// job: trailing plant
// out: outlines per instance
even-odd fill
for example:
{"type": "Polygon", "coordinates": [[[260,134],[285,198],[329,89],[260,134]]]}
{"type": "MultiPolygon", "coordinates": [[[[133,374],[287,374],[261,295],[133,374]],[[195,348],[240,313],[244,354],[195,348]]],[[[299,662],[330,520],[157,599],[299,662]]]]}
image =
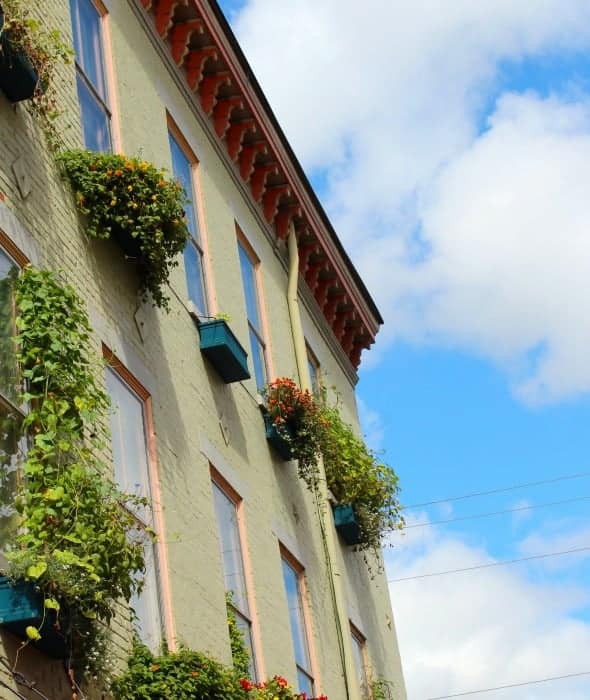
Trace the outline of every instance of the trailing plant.
{"type": "Polygon", "coordinates": [[[27,106],[33,115],[37,117],[44,132],[49,146],[54,152],[62,146],[61,134],[58,125],[59,118],[63,113],[59,106],[56,93],[56,69],[60,63],[68,64],[72,62],[73,52],[69,45],[65,43],[58,29],[45,29],[37,18],[31,16],[30,9],[31,3],[20,0],[0,0],[0,15],[4,12],[4,21],[0,29],[2,40],[2,50],[12,54],[25,53],[39,78],[33,95],[27,106]]]}
{"type": "Polygon", "coordinates": [[[403,527],[402,509],[398,499],[399,488],[397,474],[379,459],[354,432],[351,426],[344,422],[337,408],[324,402],[321,411],[325,427],[321,434],[321,449],[328,487],[340,504],[352,505],[360,531],[360,540],[356,547],[361,550],[368,549],[380,549],[387,532],[403,527]]]}
{"type": "Polygon", "coordinates": [[[178,264],[177,255],[183,251],[189,235],[183,208],[187,201],[186,194],[178,182],[166,178],[164,171],[145,161],[120,155],[81,150],[68,150],[57,157],[73,187],[77,209],[86,216],[85,225],[87,235],[93,238],[116,239],[129,257],[134,260],[140,277],[140,291],[145,300],[149,292],[155,305],[167,309],[168,299],[163,290],[169,279],[170,270],[178,264]]]}
{"type": "Polygon", "coordinates": [[[236,612],[235,611],[232,591],[226,592],[226,604],[228,628],[233,665],[236,672],[241,676],[247,677],[250,672],[250,654],[245,644],[243,632],[238,625],[236,612]]]}
{"type": "Polygon", "coordinates": [[[284,377],[277,379],[268,385],[264,392],[268,414],[277,432],[289,445],[294,459],[298,459],[298,474],[305,481],[309,488],[314,488],[318,474],[318,462],[325,425],[325,421],[311,392],[300,390],[292,379],[284,377]]]}
{"type": "Polygon", "coordinates": [[[244,693],[234,670],[221,664],[205,654],[187,649],[182,649],[177,652],[166,652],[157,656],[151,653],[148,648],[135,641],[128,663],[127,670],[113,681],[111,690],[115,700],[192,700],[199,698],[210,700],[244,700],[244,693]]]}
{"type": "Polygon", "coordinates": [[[394,683],[383,678],[379,678],[372,681],[370,685],[370,700],[394,700],[394,683]]]}
{"type": "MultiPolygon", "coordinates": [[[[96,379],[97,361],[89,349],[91,330],[82,302],[71,287],[61,285],[53,273],[28,267],[16,282],[17,359],[25,388],[20,399],[30,407],[22,426],[29,439],[16,505],[21,525],[7,553],[12,578],[32,581],[43,595],[46,609],[52,609],[76,656],[82,649],[87,656],[99,636],[97,621],[109,622],[113,618],[116,600],[127,600],[141,589],[144,567],[144,535],[131,511],[145,504],[145,500],[121,492],[106,477],[108,467],[98,457],[105,444],[101,436],[110,402],[96,379]]],[[[43,635],[43,629],[33,629],[29,636],[43,635]]]]}

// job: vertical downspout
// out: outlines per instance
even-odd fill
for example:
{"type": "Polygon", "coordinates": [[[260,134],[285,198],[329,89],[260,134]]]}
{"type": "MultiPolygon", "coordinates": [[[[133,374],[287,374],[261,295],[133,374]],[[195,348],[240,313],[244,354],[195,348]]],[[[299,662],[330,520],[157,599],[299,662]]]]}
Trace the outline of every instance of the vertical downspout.
{"type": "MultiPolygon", "coordinates": [[[[326,478],[321,457],[318,464],[319,476],[314,496],[328,574],[328,579],[334,610],[339,650],[346,693],[346,700],[361,700],[356,681],[356,672],[354,667],[351,640],[342,587],[342,576],[336,567],[337,555],[335,532],[331,520],[331,509],[328,499],[326,478]]],[[[299,265],[299,254],[294,226],[291,221],[289,228],[288,242],[289,262],[288,297],[287,299],[297,367],[301,390],[312,390],[311,380],[309,374],[305,341],[300,317],[298,293],[299,265]]]]}

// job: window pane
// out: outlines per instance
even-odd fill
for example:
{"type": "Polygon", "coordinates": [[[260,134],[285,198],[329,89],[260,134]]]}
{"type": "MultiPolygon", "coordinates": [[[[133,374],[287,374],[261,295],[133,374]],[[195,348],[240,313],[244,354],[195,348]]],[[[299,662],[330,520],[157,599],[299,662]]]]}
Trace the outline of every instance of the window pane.
{"type": "MultiPolygon", "coordinates": [[[[150,498],[149,469],[143,402],[131,391],[111,368],[107,367],[106,376],[107,389],[111,399],[112,407],[110,418],[111,438],[116,481],[123,491],[147,498],[150,498]]],[[[135,513],[139,518],[147,523],[151,521],[151,513],[148,506],[135,513]]]]}
{"type": "Polygon", "coordinates": [[[90,150],[98,152],[109,152],[111,149],[110,126],[110,120],[108,114],[104,111],[104,106],[100,104],[91,92],[79,74],[77,78],[78,95],[80,104],[84,141],[85,147],[90,150]]]}
{"type": "Polygon", "coordinates": [[[172,171],[174,176],[183,187],[190,202],[184,206],[189,231],[196,241],[200,243],[200,235],[196,213],[193,203],[194,191],[194,185],[192,177],[192,170],[191,163],[173,135],[169,131],[169,139],[172,162],[172,171]]]}
{"type": "Polygon", "coordinates": [[[235,611],[237,625],[242,633],[245,645],[249,655],[249,675],[251,679],[256,680],[256,674],[254,654],[254,649],[252,639],[251,622],[245,618],[237,611],[235,611]]]}
{"type": "Polygon", "coordinates": [[[98,10],[91,0],[70,0],[75,53],[77,62],[83,70],[85,75],[102,99],[106,102],[106,86],[104,74],[103,55],[101,31],[101,16],[98,10]]]}
{"type": "Polygon", "coordinates": [[[20,424],[22,420],[21,415],[0,401],[0,548],[3,548],[10,536],[14,533],[18,523],[18,519],[14,505],[18,476],[18,458],[20,445],[20,424]]]}
{"type": "Polygon", "coordinates": [[[243,285],[248,319],[251,325],[260,333],[260,325],[258,308],[257,289],[255,275],[255,268],[253,262],[244,248],[239,244],[238,246],[243,285]]]}
{"type": "Polygon", "coordinates": [[[368,688],[365,667],[363,652],[363,645],[356,635],[352,633],[352,644],[354,661],[360,688],[362,692],[366,692],[368,688]]]}
{"type": "Polygon", "coordinates": [[[307,643],[302,602],[299,584],[299,575],[283,558],[282,562],[284,582],[287,598],[288,605],[292,638],[294,648],[296,664],[305,669],[310,669],[309,653],[307,643]]]}
{"type": "Polygon", "coordinates": [[[232,592],[234,606],[242,613],[248,616],[249,612],[240,539],[238,527],[236,506],[217,485],[213,483],[213,492],[218,528],[226,590],[232,592]]]}
{"type": "Polygon", "coordinates": [[[305,672],[298,668],[297,673],[298,689],[299,693],[306,693],[309,699],[314,695],[313,681],[305,672]]]}
{"type": "Polygon", "coordinates": [[[266,383],[266,370],[264,354],[264,348],[258,338],[258,337],[251,328],[249,330],[252,362],[253,364],[257,389],[262,389],[266,383]]]}
{"type": "Polygon", "coordinates": [[[189,299],[193,302],[199,314],[204,316],[207,315],[207,307],[205,291],[202,254],[195,244],[189,240],[184,251],[184,259],[189,299]]]}
{"type": "Polygon", "coordinates": [[[141,641],[152,650],[157,650],[161,641],[161,618],[159,602],[156,566],[156,555],[154,545],[150,542],[145,543],[145,557],[146,571],[144,577],[144,585],[140,595],[135,594],[131,599],[130,604],[136,615],[134,626],[141,641]]]}
{"type": "Polygon", "coordinates": [[[13,402],[17,400],[19,392],[18,377],[14,341],[15,330],[14,317],[14,304],[13,300],[14,288],[19,272],[18,267],[0,250],[0,393],[13,402]]]}

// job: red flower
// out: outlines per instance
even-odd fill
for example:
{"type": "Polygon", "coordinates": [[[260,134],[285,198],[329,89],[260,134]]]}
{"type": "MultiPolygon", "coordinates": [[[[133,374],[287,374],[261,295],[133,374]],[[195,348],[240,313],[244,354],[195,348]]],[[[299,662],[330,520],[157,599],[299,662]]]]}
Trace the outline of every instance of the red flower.
{"type": "Polygon", "coordinates": [[[252,683],[247,679],[243,678],[239,681],[241,686],[245,691],[249,691],[255,687],[253,683],[252,683]]]}

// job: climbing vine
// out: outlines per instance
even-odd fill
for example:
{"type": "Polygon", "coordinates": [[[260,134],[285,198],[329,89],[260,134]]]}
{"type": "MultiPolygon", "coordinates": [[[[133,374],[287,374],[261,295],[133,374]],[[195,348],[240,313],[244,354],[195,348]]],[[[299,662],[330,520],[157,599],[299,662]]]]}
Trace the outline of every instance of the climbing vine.
{"type": "MultiPolygon", "coordinates": [[[[104,427],[109,406],[108,398],[97,380],[98,361],[90,351],[91,331],[85,309],[72,288],[59,282],[55,274],[30,267],[16,280],[15,298],[17,311],[17,357],[24,388],[21,398],[29,409],[22,426],[28,437],[29,445],[23,464],[24,475],[16,502],[21,525],[7,553],[12,578],[33,581],[44,595],[45,607],[56,611],[60,627],[67,636],[73,654],[87,651],[99,637],[97,621],[109,622],[113,618],[116,600],[129,601],[132,595],[141,589],[144,566],[144,543],[132,512],[143,500],[123,493],[107,478],[108,468],[100,456],[105,447],[104,427]]],[[[28,631],[31,639],[43,634],[43,629],[28,631]]]]}

